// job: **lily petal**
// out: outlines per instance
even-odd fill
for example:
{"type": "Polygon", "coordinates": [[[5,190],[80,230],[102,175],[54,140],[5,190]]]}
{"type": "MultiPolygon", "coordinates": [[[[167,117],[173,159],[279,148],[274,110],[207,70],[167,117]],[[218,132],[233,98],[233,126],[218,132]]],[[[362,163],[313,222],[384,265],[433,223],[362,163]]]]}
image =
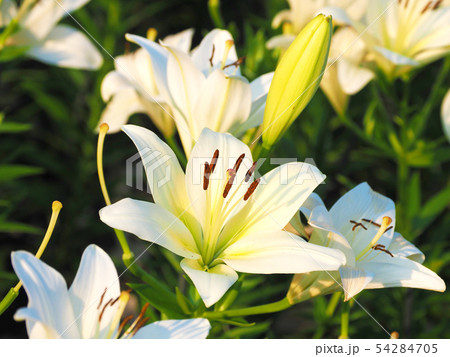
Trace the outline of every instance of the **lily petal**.
{"type": "Polygon", "coordinates": [[[349,300],[363,290],[370,282],[374,277],[374,273],[362,269],[346,266],[344,266],[339,268],[342,284],[344,292],[344,302],[349,300]]]}
{"type": "Polygon", "coordinates": [[[131,138],[138,150],[142,160],[147,175],[147,179],[155,202],[170,212],[177,217],[184,214],[187,207],[189,207],[189,202],[184,183],[185,179],[184,173],[175,155],[168,145],[164,142],[155,134],[149,130],[135,125],[126,125],[121,129],[131,138]]]}
{"type": "Polygon", "coordinates": [[[199,129],[206,127],[218,132],[228,132],[233,127],[243,122],[248,118],[251,107],[251,88],[249,83],[244,77],[232,76],[226,76],[222,70],[218,69],[209,75],[200,90],[200,94],[196,101],[193,112],[193,116],[198,124],[199,129]]]}
{"type": "Polygon", "coordinates": [[[165,37],[163,41],[164,44],[170,46],[179,50],[183,52],[188,53],[191,47],[192,39],[194,33],[194,29],[190,28],[176,34],[165,37]]]}
{"type": "Polygon", "coordinates": [[[182,222],[175,216],[163,208],[153,203],[135,200],[126,198],[100,210],[100,219],[111,227],[122,230],[136,235],[141,239],[157,244],[181,256],[194,259],[199,257],[195,242],[190,232],[182,222]]]}
{"type": "Polygon", "coordinates": [[[352,95],[360,91],[370,81],[374,78],[374,73],[366,68],[361,67],[349,60],[345,58],[341,58],[337,65],[338,80],[344,92],[349,95],[352,95]]]}
{"type": "Polygon", "coordinates": [[[231,268],[224,264],[219,264],[215,266],[207,271],[199,264],[197,260],[183,259],[180,264],[182,268],[191,279],[196,287],[199,294],[204,302],[206,307],[209,307],[216,303],[237,280],[239,275],[231,268]]]}
{"type": "Polygon", "coordinates": [[[450,90],[448,90],[446,94],[442,103],[441,110],[441,117],[443,129],[448,141],[450,142],[450,90]]]}
{"type": "Polygon", "coordinates": [[[194,319],[180,320],[164,320],[155,322],[145,326],[140,329],[132,339],[205,339],[207,336],[211,327],[210,323],[207,319],[199,318],[194,319]]]}
{"type": "Polygon", "coordinates": [[[108,332],[113,318],[117,311],[118,305],[108,306],[103,312],[99,327],[98,336],[96,336],[99,316],[102,311],[103,307],[109,300],[114,301],[120,294],[120,287],[118,275],[115,267],[111,259],[105,251],[93,244],[87,247],[83,253],[78,271],[72,284],[69,290],[69,294],[72,304],[81,332],[81,338],[104,338],[108,332]],[[102,306],[98,305],[102,300],[102,306]]]}
{"type": "MultiPolygon", "coordinates": [[[[226,41],[233,41],[231,34],[225,30],[215,29],[211,31],[204,37],[199,46],[192,51],[192,60],[196,67],[206,76],[212,71],[223,67],[222,62],[225,56],[225,66],[235,62],[238,58],[236,52],[234,44],[231,47],[227,52],[226,41]],[[214,47],[214,53],[212,52],[214,47]]],[[[229,75],[234,74],[239,76],[240,72],[239,67],[237,70],[233,67],[229,67],[225,69],[225,73],[229,75]]]]}
{"type": "Polygon", "coordinates": [[[110,100],[112,96],[124,89],[133,88],[132,83],[124,76],[118,71],[110,71],[104,78],[101,85],[101,95],[103,100],[106,101],[110,100]]]}
{"type": "Polygon", "coordinates": [[[304,273],[313,271],[336,270],[343,264],[345,264],[345,257],[343,253],[337,250],[324,247],[308,243],[301,238],[293,234],[283,231],[278,230],[276,231],[263,232],[244,237],[229,246],[220,257],[225,263],[236,271],[248,273],[269,274],[284,273],[288,274],[293,273],[304,273]]]}
{"type": "Polygon", "coordinates": [[[316,187],[323,181],[325,177],[315,166],[306,163],[294,162],[279,166],[263,176],[260,183],[248,200],[246,205],[233,217],[232,217],[224,228],[223,235],[230,236],[277,230],[284,228],[289,222],[299,208],[316,187]]]}
{"type": "Polygon", "coordinates": [[[412,260],[420,264],[424,263],[425,256],[418,248],[408,241],[399,233],[395,232],[393,238],[389,247],[388,246],[388,251],[389,251],[396,256],[404,257],[412,260]]]}
{"type": "Polygon", "coordinates": [[[137,113],[146,113],[146,109],[136,91],[133,87],[128,87],[121,90],[114,95],[107,105],[107,106],[102,113],[98,126],[104,123],[107,123],[109,127],[108,133],[115,133],[119,132],[122,126],[127,123],[130,116],[137,113]]]}
{"type": "Polygon", "coordinates": [[[40,338],[45,337],[42,334],[53,330],[58,335],[49,337],[76,338],[80,336],[78,328],[65,281],[61,274],[29,253],[24,251],[20,251],[11,253],[12,264],[15,272],[23,284],[28,297],[28,304],[27,308],[20,309],[15,316],[15,320],[31,319],[31,323],[27,323],[27,329],[30,338],[40,338]],[[36,326],[35,323],[41,324],[36,326]]]}
{"type": "Polygon", "coordinates": [[[360,267],[366,270],[376,272],[375,278],[367,285],[367,289],[372,289],[392,287],[404,287],[417,288],[437,291],[441,292],[445,291],[446,287],[445,282],[434,272],[420,264],[410,259],[402,257],[392,257],[381,252],[376,258],[369,262],[361,262],[360,267]]]}
{"type": "Polygon", "coordinates": [[[95,47],[84,34],[71,27],[64,25],[58,25],[49,33],[42,44],[33,47],[26,53],[31,57],[48,64],[56,65],[60,67],[64,67],[94,70],[99,68],[103,62],[103,58],[95,47]]]}
{"type": "Polygon", "coordinates": [[[68,13],[81,7],[91,0],[70,0],[50,1],[46,0],[37,2],[27,14],[20,21],[22,27],[26,28],[28,30],[39,40],[44,39],[61,19],[63,17],[68,13]]]}

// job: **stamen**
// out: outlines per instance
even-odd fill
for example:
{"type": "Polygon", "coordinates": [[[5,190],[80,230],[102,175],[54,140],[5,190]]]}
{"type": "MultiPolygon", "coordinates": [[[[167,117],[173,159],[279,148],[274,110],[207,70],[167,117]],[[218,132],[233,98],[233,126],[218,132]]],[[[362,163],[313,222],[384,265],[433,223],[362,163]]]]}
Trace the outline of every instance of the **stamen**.
{"type": "Polygon", "coordinates": [[[244,201],[247,201],[248,199],[252,194],[253,193],[260,182],[260,178],[258,178],[258,179],[251,183],[247,191],[244,196],[244,201]]]}
{"type": "Polygon", "coordinates": [[[223,66],[223,70],[229,67],[235,66],[237,68],[243,63],[246,57],[245,56],[238,58],[236,61],[227,65],[223,66]]]}
{"type": "Polygon", "coordinates": [[[233,183],[234,183],[234,179],[236,175],[236,171],[233,169],[228,169],[227,172],[228,178],[229,176],[228,181],[223,192],[223,198],[226,198],[231,188],[233,183]]]}
{"type": "Polygon", "coordinates": [[[355,225],[352,227],[352,231],[353,231],[359,226],[360,226],[364,229],[367,230],[367,229],[362,223],[354,221],[355,220],[350,220],[349,222],[355,225]]]}
{"type": "Polygon", "coordinates": [[[215,52],[215,46],[213,43],[212,47],[212,51],[210,59],[209,57],[210,66],[212,67],[214,66],[213,64],[213,60],[215,52]]]}
{"type": "Polygon", "coordinates": [[[130,315],[128,316],[124,319],[120,325],[116,334],[116,336],[120,336],[120,332],[121,333],[123,329],[130,320],[132,320],[133,316],[134,315],[130,315]]]}
{"type": "Polygon", "coordinates": [[[377,223],[372,220],[366,219],[363,218],[362,221],[372,224],[378,227],[382,226],[381,225],[377,223]]]}
{"type": "Polygon", "coordinates": [[[125,331],[124,336],[126,335],[130,335],[131,334],[133,330],[143,318],[143,316],[145,313],[145,312],[150,305],[148,302],[142,307],[141,311],[138,316],[128,329],[125,331]]]}
{"type": "Polygon", "coordinates": [[[131,337],[135,335],[138,331],[140,329],[141,329],[144,324],[150,320],[150,318],[148,317],[143,318],[141,321],[139,321],[135,327],[134,331],[131,333],[131,337]]]}
{"type": "Polygon", "coordinates": [[[393,226],[389,226],[384,232],[385,233],[389,231],[389,230],[393,228],[393,226]]]}
{"type": "Polygon", "coordinates": [[[99,303],[97,307],[97,310],[100,309],[101,306],[105,295],[107,291],[107,288],[105,288],[103,294],[101,296],[99,303]]]}
{"type": "Polygon", "coordinates": [[[247,172],[245,176],[245,182],[248,182],[253,174],[255,170],[257,164],[256,160],[255,163],[254,161],[251,167],[247,172]]]}
{"type": "Polygon", "coordinates": [[[157,30],[154,28],[149,28],[147,31],[147,39],[149,39],[151,41],[155,41],[157,36],[157,30]]]}
{"type": "Polygon", "coordinates": [[[426,5],[421,12],[421,14],[425,13],[431,6],[433,2],[434,1],[429,1],[426,5]]]}
{"type": "Polygon", "coordinates": [[[245,152],[244,154],[241,154],[238,158],[233,168],[234,171],[237,172],[245,156],[245,152]]]}
{"type": "Polygon", "coordinates": [[[213,155],[210,165],[210,171],[211,175],[213,173],[218,160],[219,152],[219,151],[220,150],[216,149],[213,155]]]}
{"type": "Polygon", "coordinates": [[[374,237],[367,247],[360,252],[356,257],[356,260],[358,260],[363,256],[374,246],[375,246],[378,241],[385,232],[387,227],[391,224],[392,220],[390,217],[386,216],[384,218],[383,216],[381,227],[380,225],[379,229],[374,237]]]}
{"type": "Polygon", "coordinates": [[[432,10],[435,10],[436,9],[441,5],[442,1],[443,0],[437,0],[433,7],[432,6],[432,10]]]}
{"type": "Polygon", "coordinates": [[[103,315],[107,307],[113,300],[112,297],[103,307],[103,308],[99,316],[98,321],[100,324],[103,315]]]}
{"type": "Polygon", "coordinates": [[[203,180],[203,189],[206,190],[208,189],[209,182],[209,178],[211,173],[211,168],[207,161],[206,163],[205,161],[205,168],[203,180]]]}
{"type": "Polygon", "coordinates": [[[222,63],[221,64],[223,69],[225,68],[225,64],[228,57],[229,52],[233,46],[234,45],[234,41],[232,40],[228,40],[226,41],[225,42],[225,47],[222,59],[222,63]]]}
{"type": "Polygon", "coordinates": [[[392,257],[394,257],[394,256],[391,252],[386,249],[385,250],[385,246],[380,244],[378,244],[372,247],[373,250],[377,250],[382,251],[388,254],[392,257]]]}

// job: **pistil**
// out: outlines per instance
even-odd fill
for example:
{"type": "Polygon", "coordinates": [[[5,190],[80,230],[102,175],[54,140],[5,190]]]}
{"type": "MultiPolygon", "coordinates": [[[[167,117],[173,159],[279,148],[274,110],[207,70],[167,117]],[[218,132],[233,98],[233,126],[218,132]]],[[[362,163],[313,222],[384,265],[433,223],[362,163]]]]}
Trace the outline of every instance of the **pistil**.
{"type": "Polygon", "coordinates": [[[376,234],[367,247],[356,256],[356,260],[358,260],[366,254],[372,247],[376,245],[378,241],[381,237],[386,231],[389,225],[391,224],[392,220],[390,217],[385,216],[384,218],[383,216],[382,222],[376,234]]]}

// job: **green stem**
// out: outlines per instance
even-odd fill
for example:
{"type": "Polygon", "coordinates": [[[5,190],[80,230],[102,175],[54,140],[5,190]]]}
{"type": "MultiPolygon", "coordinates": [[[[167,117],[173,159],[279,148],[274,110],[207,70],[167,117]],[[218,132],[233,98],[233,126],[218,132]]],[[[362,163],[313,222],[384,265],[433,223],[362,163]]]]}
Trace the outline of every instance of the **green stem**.
{"type": "Polygon", "coordinates": [[[4,311],[8,308],[17,297],[19,294],[19,290],[14,289],[16,288],[11,288],[7,294],[2,300],[0,303],[0,316],[2,315],[4,311]]]}
{"type": "Polygon", "coordinates": [[[346,116],[347,115],[343,113],[338,115],[338,117],[343,125],[349,129],[358,137],[363,141],[368,144],[380,150],[387,156],[392,158],[393,157],[393,153],[386,146],[375,140],[374,139],[367,136],[362,129],[361,129],[351,120],[346,116]]]}
{"type": "Polygon", "coordinates": [[[342,304],[341,321],[341,332],[339,338],[344,339],[348,339],[349,337],[348,333],[348,329],[350,317],[350,302],[345,302],[342,304]]]}
{"type": "Polygon", "coordinates": [[[402,156],[398,158],[397,169],[397,210],[396,217],[397,219],[396,224],[400,231],[403,231],[405,235],[406,233],[404,230],[407,223],[407,219],[406,215],[408,204],[408,189],[409,171],[409,167],[407,161],[405,157],[402,156]]]}
{"type": "Polygon", "coordinates": [[[221,15],[220,8],[220,0],[209,0],[208,3],[208,9],[212,20],[216,28],[224,29],[225,25],[221,15]]]}
{"type": "Polygon", "coordinates": [[[333,294],[329,302],[325,312],[326,319],[319,327],[316,331],[313,337],[315,339],[323,338],[322,337],[325,332],[327,328],[331,323],[331,319],[341,298],[342,293],[343,292],[339,291],[333,294]]]}
{"type": "Polygon", "coordinates": [[[264,314],[276,312],[284,310],[292,306],[288,301],[287,296],[281,300],[276,302],[257,306],[239,309],[230,310],[226,311],[208,311],[203,314],[203,317],[210,319],[219,319],[244,316],[264,314]]]}
{"type": "Polygon", "coordinates": [[[173,136],[171,137],[165,137],[166,141],[171,148],[173,150],[179,161],[182,165],[184,167],[186,167],[187,163],[187,161],[186,157],[184,153],[179,147],[173,136]]]}

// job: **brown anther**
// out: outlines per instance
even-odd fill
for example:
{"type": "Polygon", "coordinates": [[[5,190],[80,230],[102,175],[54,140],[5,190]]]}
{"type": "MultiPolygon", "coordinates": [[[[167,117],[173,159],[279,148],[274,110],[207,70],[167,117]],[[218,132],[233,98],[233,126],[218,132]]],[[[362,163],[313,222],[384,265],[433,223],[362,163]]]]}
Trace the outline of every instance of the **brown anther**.
{"type": "Polygon", "coordinates": [[[213,173],[218,160],[219,152],[219,151],[220,150],[216,149],[213,155],[210,165],[210,171],[211,175],[213,173]]]}
{"type": "Polygon", "coordinates": [[[243,63],[246,57],[244,57],[246,56],[238,58],[235,62],[234,62],[224,66],[223,69],[223,70],[229,67],[234,66],[237,68],[238,67],[243,63]]]}
{"type": "Polygon", "coordinates": [[[258,178],[258,179],[252,182],[249,187],[247,191],[244,196],[244,201],[247,201],[249,197],[250,197],[255,190],[257,186],[258,186],[260,182],[260,178],[258,178]]]}
{"type": "Polygon", "coordinates": [[[229,177],[228,181],[223,192],[223,198],[226,198],[231,188],[233,183],[234,183],[234,179],[236,175],[236,171],[234,169],[231,169],[227,170],[229,177]]]}
{"type": "Polygon", "coordinates": [[[426,5],[421,12],[421,14],[425,13],[431,6],[433,2],[431,1],[429,1],[426,5]]]}
{"type": "Polygon", "coordinates": [[[372,220],[366,219],[363,218],[362,221],[372,224],[379,228],[380,226],[381,228],[381,225],[377,223],[372,220]]]}
{"type": "Polygon", "coordinates": [[[110,303],[110,306],[112,306],[119,300],[120,296],[120,295],[110,303]]]}
{"type": "Polygon", "coordinates": [[[408,6],[409,0],[406,0],[405,3],[404,7],[407,8],[408,6]]]}
{"type": "Polygon", "coordinates": [[[247,172],[245,176],[245,182],[248,182],[253,174],[255,170],[257,163],[256,161],[255,161],[247,172]]]}
{"type": "Polygon", "coordinates": [[[354,225],[352,228],[352,232],[353,231],[359,226],[361,226],[364,230],[368,230],[367,229],[362,223],[354,221],[355,220],[352,220],[348,221],[354,225]]]}
{"type": "Polygon", "coordinates": [[[373,250],[377,250],[382,251],[388,254],[392,257],[394,257],[394,256],[391,252],[386,249],[385,250],[385,246],[380,244],[378,244],[372,247],[373,250]]]}
{"type": "Polygon", "coordinates": [[[107,288],[105,288],[105,289],[101,296],[99,303],[97,307],[97,310],[100,309],[101,306],[105,295],[107,291],[107,288]]]}
{"type": "Polygon", "coordinates": [[[208,189],[209,184],[209,180],[211,172],[211,168],[207,161],[206,163],[205,161],[205,167],[203,181],[203,189],[206,190],[208,189]]]}
{"type": "Polygon", "coordinates": [[[384,232],[383,234],[387,232],[393,228],[393,226],[389,226],[384,232]]]}
{"type": "Polygon", "coordinates": [[[215,52],[215,46],[213,43],[212,47],[212,51],[210,59],[209,57],[210,66],[212,67],[214,66],[213,64],[213,60],[215,52]]]}
{"type": "Polygon", "coordinates": [[[102,310],[99,316],[98,321],[101,322],[102,317],[105,311],[109,304],[111,304],[113,301],[112,297],[111,299],[109,299],[107,303],[104,305],[102,310]]]}
{"type": "Polygon", "coordinates": [[[117,335],[118,337],[125,326],[133,317],[133,315],[130,315],[126,317],[122,322],[119,327],[117,333],[117,335]]]}
{"type": "Polygon", "coordinates": [[[432,8],[432,10],[435,10],[436,9],[441,5],[442,1],[443,0],[437,0],[432,8]]]}
{"type": "Polygon", "coordinates": [[[150,318],[148,317],[146,317],[144,318],[138,322],[133,331],[131,335],[132,336],[133,336],[137,333],[139,329],[141,329],[144,324],[149,321],[150,318]]]}
{"type": "Polygon", "coordinates": [[[245,154],[241,154],[238,158],[233,168],[234,171],[237,172],[245,156],[245,154]]]}

